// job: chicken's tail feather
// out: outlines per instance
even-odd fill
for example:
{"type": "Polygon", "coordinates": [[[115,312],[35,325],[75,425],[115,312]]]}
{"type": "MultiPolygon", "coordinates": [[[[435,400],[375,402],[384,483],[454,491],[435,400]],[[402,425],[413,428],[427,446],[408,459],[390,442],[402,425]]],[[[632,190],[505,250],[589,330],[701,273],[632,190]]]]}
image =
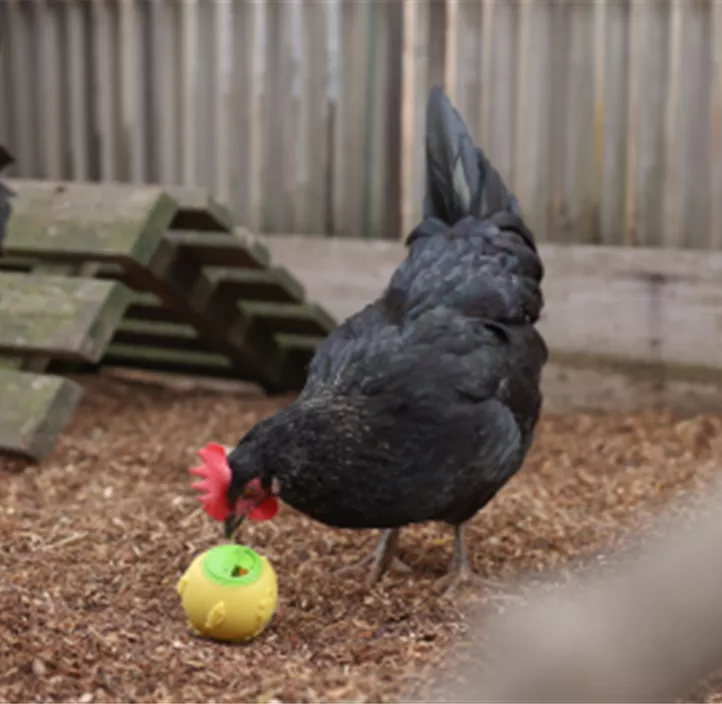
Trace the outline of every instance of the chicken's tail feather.
{"type": "Polygon", "coordinates": [[[424,200],[424,218],[437,218],[451,226],[465,217],[471,216],[480,219],[497,212],[505,210],[521,217],[519,206],[515,197],[507,188],[498,172],[491,164],[482,150],[474,145],[465,123],[443,90],[435,85],[430,91],[426,114],[426,192],[424,200]]]}
{"type": "MultiPolygon", "coordinates": [[[[7,229],[7,224],[11,214],[11,208],[10,199],[15,193],[0,181],[0,250],[1,252],[7,229]]],[[[7,166],[15,162],[14,158],[4,147],[0,145],[0,172],[7,166]]]]}

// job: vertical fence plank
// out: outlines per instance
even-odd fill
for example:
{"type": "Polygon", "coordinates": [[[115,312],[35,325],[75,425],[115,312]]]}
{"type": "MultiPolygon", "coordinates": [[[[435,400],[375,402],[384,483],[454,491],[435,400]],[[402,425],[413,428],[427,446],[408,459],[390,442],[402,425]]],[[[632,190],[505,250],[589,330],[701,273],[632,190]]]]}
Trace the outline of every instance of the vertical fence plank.
{"type": "MultiPolygon", "coordinates": [[[[289,177],[285,184],[287,192],[288,212],[285,228],[288,231],[298,231],[300,218],[303,213],[302,190],[299,186],[302,167],[300,161],[302,154],[298,147],[301,137],[301,108],[302,74],[301,5],[303,0],[291,0],[283,4],[286,10],[285,25],[287,53],[287,85],[284,95],[287,107],[285,113],[288,117],[283,121],[285,143],[286,147],[284,156],[286,161],[284,172],[289,177]]],[[[307,167],[307,160],[303,167],[307,167]]]]}
{"type": "Polygon", "coordinates": [[[529,0],[520,0],[518,10],[517,21],[517,43],[518,51],[514,81],[516,90],[513,125],[514,135],[514,191],[528,214],[530,187],[528,176],[532,167],[528,148],[530,126],[527,117],[536,110],[529,110],[530,104],[530,83],[529,79],[531,46],[531,27],[533,7],[529,0]]]}
{"type": "Polygon", "coordinates": [[[399,236],[404,240],[420,217],[425,178],[424,136],[425,120],[425,105],[429,84],[428,48],[429,30],[429,4],[415,0],[405,0],[404,9],[404,40],[402,74],[402,170],[402,228],[399,236]]]}
{"type": "Polygon", "coordinates": [[[637,171],[636,176],[638,197],[637,202],[636,240],[639,244],[650,245],[660,244],[660,233],[664,232],[664,212],[661,206],[664,196],[665,153],[664,132],[665,98],[665,85],[669,62],[670,24],[669,20],[670,4],[646,1],[639,4],[640,14],[640,31],[638,37],[639,64],[638,103],[639,118],[637,128],[637,171]]]}
{"type": "Polygon", "coordinates": [[[713,79],[711,4],[705,1],[689,3],[682,0],[676,0],[683,13],[681,36],[680,98],[678,102],[679,120],[678,148],[679,152],[679,197],[676,245],[706,249],[710,245],[709,235],[711,202],[708,186],[712,148],[710,137],[710,122],[713,79]]]}
{"type": "Polygon", "coordinates": [[[414,214],[414,167],[413,150],[415,146],[415,136],[414,132],[416,93],[416,74],[418,70],[416,63],[416,42],[418,34],[418,19],[419,9],[417,0],[403,0],[403,28],[402,95],[401,152],[402,177],[401,182],[402,209],[400,238],[404,239],[413,226],[414,214]]]}
{"type": "Polygon", "coordinates": [[[601,240],[607,244],[620,244],[624,243],[625,221],[625,192],[628,175],[626,169],[627,120],[628,116],[627,104],[628,82],[631,69],[629,65],[629,41],[630,3],[624,2],[605,3],[606,20],[604,90],[605,95],[603,164],[602,181],[599,196],[601,240]]]}
{"type": "Polygon", "coordinates": [[[722,4],[716,0],[712,0],[711,4],[712,18],[712,63],[713,69],[711,111],[711,146],[710,155],[711,175],[708,196],[711,206],[709,239],[711,248],[722,248],[722,4]]]}
{"type": "Polygon", "coordinates": [[[142,57],[139,30],[138,5],[136,0],[122,0],[118,5],[120,17],[119,37],[120,57],[119,65],[120,73],[120,107],[122,123],[120,135],[121,145],[121,157],[123,161],[123,172],[130,182],[141,183],[145,180],[145,152],[144,123],[142,105],[142,81],[145,74],[145,69],[141,75],[140,61],[142,57]]]}
{"type": "Polygon", "coordinates": [[[214,11],[213,37],[215,48],[215,67],[216,73],[214,85],[215,120],[213,125],[214,139],[214,167],[213,190],[216,197],[223,202],[229,202],[232,197],[231,186],[231,148],[234,131],[231,123],[232,79],[233,70],[232,55],[232,35],[233,25],[232,4],[225,2],[216,2],[213,7],[214,11]]]}
{"type": "Polygon", "coordinates": [[[445,4],[444,39],[445,52],[444,57],[444,88],[450,99],[458,108],[459,94],[459,71],[464,69],[461,53],[459,24],[460,20],[460,15],[464,5],[463,0],[446,0],[445,4]]]}
{"type": "Polygon", "coordinates": [[[16,142],[13,149],[17,162],[16,169],[25,169],[19,172],[38,174],[39,166],[38,143],[38,111],[34,105],[33,97],[35,84],[32,68],[32,39],[33,35],[31,5],[23,0],[8,0],[6,6],[8,21],[7,31],[4,36],[7,43],[6,51],[8,56],[7,65],[12,75],[13,98],[10,108],[16,142]]]}
{"type": "Polygon", "coordinates": [[[282,135],[283,129],[282,98],[281,92],[284,81],[282,73],[284,67],[283,54],[283,3],[267,3],[265,44],[267,73],[265,78],[264,91],[266,111],[265,154],[265,174],[263,196],[264,205],[263,214],[263,229],[273,232],[283,231],[283,225],[285,205],[284,200],[283,148],[282,135]]]}
{"type": "Polygon", "coordinates": [[[56,3],[47,3],[43,0],[34,0],[35,25],[37,29],[39,59],[37,65],[39,76],[39,89],[44,101],[43,109],[39,111],[41,127],[39,133],[41,168],[44,177],[54,179],[62,178],[63,170],[63,149],[64,113],[61,92],[61,77],[62,63],[60,49],[60,35],[59,14],[62,7],[56,3]]]}
{"type": "Polygon", "coordinates": [[[478,34],[478,30],[483,12],[483,3],[476,3],[462,2],[459,9],[459,68],[457,80],[457,106],[464,116],[475,140],[481,141],[481,103],[479,97],[482,87],[481,79],[482,49],[478,34]]]}
{"type": "Polygon", "coordinates": [[[565,241],[573,240],[590,243],[597,239],[594,231],[595,217],[595,172],[594,149],[595,138],[594,85],[594,42],[593,29],[594,5],[589,3],[572,3],[569,10],[569,31],[570,53],[567,78],[569,82],[566,103],[567,116],[565,154],[565,196],[567,215],[565,241]]]}
{"type": "Polygon", "coordinates": [[[601,206],[604,189],[605,146],[607,107],[607,39],[608,3],[604,0],[595,0],[593,16],[593,79],[594,95],[593,99],[594,121],[594,146],[593,159],[594,163],[592,213],[591,217],[594,241],[603,242],[601,206]]]}
{"type": "Polygon", "coordinates": [[[114,55],[115,38],[113,30],[113,15],[111,5],[105,0],[93,0],[92,9],[92,26],[94,37],[93,53],[94,79],[94,106],[96,127],[99,141],[99,171],[101,180],[113,181],[119,178],[116,155],[116,147],[117,121],[114,94],[116,70],[114,55]]]}
{"type": "Polygon", "coordinates": [[[387,24],[389,60],[384,67],[379,66],[377,70],[384,70],[387,78],[388,97],[385,116],[380,118],[383,122],[386,131],[385,140],[385,147],[383,195],[385,202],[385,238],[397,239],[402,231],[401,217],[402,157],[399,147],[402,143],[402,132],[401,121],[402,113],[403,57],[401,49],[403,45],[403,6],[401,2],[388,3],[381,0],[387,24]]]}
{"type": "Polygon", "coordinates": [[[12,143],[12,129],[10,117],[8,113],[7,106],[12,99],[10,89],[11,76],[8,63],[8,48],[7,29],[10,23],[8,17],[9,6],[6,2],[0,5],[0,144],[7,143],[12,143]]]}
{"type": "Polygon", "coordinates": [[[182,138],[183,148],[181,154],[181,183],[186,186],[195,185],[197,169],[197,126],[198,122],[197,113],[199,108],[198,89],[198,47],[199,43],[198,32],[198,7],[197,0],[182,0],[180,7],[181,11],[180,44],[181,90],[181,106],[182,138]]]}
{"type": "Polygon", "coordinates": [[[87,54],[85,28],[85,7],[76,0],[66,3],[66,42],[69,58],[68,64],[69,78],[66,84],[69,90],[69,139],[70,177],[76,180],[89,180],[89,146],[87,137],[89,133],[88,114],[88,86],[86,68],[87,54]]]}
{"type": "Polygon", "coordinates": [[[642,21],[642,4],[631,2],[628,36],[628,51],[629,61],[628,65],[627,100],[628,111],[626,149],[626,174],[624,230],[624,243],[628,245],[636,242],[638,235],[638,194],[637,183],[639,124],[640,118],[640,97],[639,92],[640,80],[642,44],[644,40],[642,21]]]}
{"type": "Polygon", "coordinates": [[[517,69],[518,94],[516,121],[516,178],[515,189],[523,211],[538,240],[543,241],[549,237],[547,209],[552,190],[548,173],[551,156],[551,146],[548,137],[552,116],[552,96],[545,81],[551,70],[551,35],[552,7],[547,3],[536,3],[525,0],[521,7],[521,19],[519,29],[519,44],[527,48],[520,53],[517,69]]]}
{"type": "Polygon", "coordinates": [[[518,54],[516,22],[519,0],[506,0],[502,2],[497,2],[494,7],[494,30],[492,42],[493,50],[491,58],[492,72],[491,111],[490,118],[491,128],[488,142],[485,146],[490,157],[512,190],[516,188],[516,176],[514,172],[515,150],[514,140],[515,134],[515,108],[517,97],[515,88],[518,54]]]}
{"type": "Polygon", "coordinates": [[[300,5],[300,17],[303,59],[301,67],[302,85],[300,96],[299,180],[299,199],[297,214],[300,231],[308,234],[325,232],[326,226],[326,202],[328,195],[328,161],[330,154],[330,132],[328,90],[328,3],[324,0],[307,0],[300,5]]]}
{"type": "Polygon", "coordinates": [[[567,137],[568,112],[566,109],[569,89],[567,77],[570,14],[571,10],[570,4],[564,0],[554,0],[551,6],[551,41],[552,49],[551,64],[552,68],[549,82],[552,110],[549,135],[550,147],[550,157],[548,175],[551,191],[548,213],[548,226],[549,238],[555,241],[565,240],[566,236],[566,226],[568,218],[568,205],[566,201],[565,164],[567,137]]]}
{"type": "Polygon", "coordinates": [[[272,3],[267,4],[266,59],[268,70],[266,78],[266,174],[264,192],[264,227],[273,232],[292,231],[294,214],[294,201],[292,191],[295,180],[295,156],[290,137],[295,133],[297,118],[293,93],[292,5],[288,2],[272,3]]]}
{"type": "Polygon", "coordinates": [[[197,21],[195,53],[197,57],[195,70],[196,74],[196,127],[195,140],[196,158],[194,184],[200,186],[204,186],[214,193],[216,172],[216,138],[215,127],[219,106],[217,101],[218,95],[218,53],[216,45],[215,24],[215,13],[220,0],[198,0],[196,12],[197,21]]]}
{"type": "Polygon", "coordinates": [[[370,84],[372,88],[369,98],[372,102],[368,114],[370,139],[367,148],[367,157],[365,166],[366,182],[364,211],[365,215],[364,228],[364,236],[378,238],[393,236],[396,234],[387,220],[387,213],[392,168],[399,168],[390,160],[392,143],[390,136],[392,127],[387,118],[397,94],[393,93],[393,84],[396,79],[392,43],[396,37],[392,34],[395,8],[394,3],[390,3],[385,0],[373,0],[373,12],[371,16],[369,36],[375,39],[375,45],[370,48],[370,84]]]}
{"type": "Polygon", "coordinates": [[[421,2],[418,27],[419,35],[416,47],[418,70],[416,74],[415,107],[415,118],[414,125],[415,143],[413,153],[415,163],[413,175],[414,181],[414,217],[412,226],[416,225],[421,217],[423,200],[426,188],[425,127],[425,114],[428,95],[436,70],[432,65],[430,48],[435,42],[434,37],[438,30],[444,31],[445,25],[440,23],[436,24],[439,5],[421,2]]]}
{"type": "Polygon", "coordinates": [[[236,212],[242,224],[255,231],[262,230],[263,210],[263,193],[266,176],[265,155],[265,110],[266,102],[264,90],[266,71],[265,55],[266,3],[259,3],[252,0],[243,0],[234,4],[233,64],[235,77],[234,86],[234,130],[237,136],[234,147],[234,200],[238,205],[236,212]]]}
{"type": "MultiPolygon", "coordinates": [[[[293,191],[294,201],[294,231],[304,234],[308,233],[312,207],[312,193],[313,153],[319,146],[314,140],[315,135],[312,129],[312,115],[315,108],[319,107],[319,86],[323,91],[324,72],[318,72],[318,65],[311,66],[311,57],[315,49],[314,42],[316,38],[313,34],[314,19],[311,15],[316,4],[314,0],[296,4],[296,15],[293,21],[298,24],[297,31],[299,43],[298,76],[294,83],[294,99],[298,104],[298,138],[291,145],[295,152],[296,160],[296,179],[293,191]]],[[[323,44],[321,44],[321,56],[323,61],[323,44]]],[[[323,119],[316,118],[316,122],[323,123],[323,119]]]]}
{"type": "Polygon", "coordinates": [[[150,16],[152,25],[150,50],[151,64],[148,68],[152,71],[152,138],[150,142],[153,166],[150,177],[165,184],[176,184],[180,182],[178,150],[178,123],[176,105],[176,92],[178,53],[176,49],[177,39],[177,0],[152,0],[150,16]]]}
{"type": "Polygon", "coordinates": [[[491,139],[491,123],[493,95],[492,91],[493,81],[493,47],[495,7],[495,0],[483,0],[480,16],[480,24],[479,33],[482,42],[480,59],[481,63],[481,89],[479,98],[480,102],[479,110],[480,120],[479,138],[484,149],[488,151],[491,139]]]}
{"type": "Polygon", "coordinates": [[[367,136],[366,129],[368,91],[367,80],[369,38],[368,33],[369,6],[364,0],[344,0],[338,4],[338,34],[339,40],[338,63],[338,101],[335,115],[334,166],[335,179],[341,182],[333,184],[339,189],[334,210],[334,233],[341,236],[362,236],[364,217],[363,211],[364,203],[365,176],[363,167],[367,136]]]}
{"type": "Polygon", "coordinates": [[[666,243],[670,245],[678,244],[679,232],[679,194],[680,151],[679,147],[680,131],[680,108],[681,72],[683,59],[681,46],[684,16],[684,9],[681,3],[672,0],[669,18],[670,28],[670,36],[664,108],[664,148],[665,166],[662,207],[663,217],[663,236],[666,243]]]}

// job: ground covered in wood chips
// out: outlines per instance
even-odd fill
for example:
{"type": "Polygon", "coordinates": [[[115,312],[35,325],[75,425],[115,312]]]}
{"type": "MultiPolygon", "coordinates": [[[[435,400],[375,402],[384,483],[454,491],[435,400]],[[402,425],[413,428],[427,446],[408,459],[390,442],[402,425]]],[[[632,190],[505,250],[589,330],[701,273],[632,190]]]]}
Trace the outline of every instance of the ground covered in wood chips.
{"type": "MultiPolygon", "coordinates": [[[[89,391],[53,455],[38,467],[0,458],[0,701],[391,701],[411,697],[465,627],[464,602],[450,603],[435,596],[432,583],[445,571],[451,548],[450,533],[440,526],[413,527],[402,534],[403,556],[416,570],[412,577],[389,576],[370,593],[364,593],[354,575],[335,576],[333,571],[367,553],[378,537],[371,533],[328,530],[285,507],[273,522],[246,527],[243,540],[268,556],[278,572],[281,598],[278,615],[265,633],[247,646],[231,646],[202,641],[189,634],[175,590],[177,580],[193,556],[221,541],[220,529],[203,514],[190,489],[187,471],[197,449],[210,440],[232,444],[260,417],[272,412],[281,402],[196,390],[176,390],[98,377],[84,382],[89,391]]],[[[670,498],[691,490],[710,478],[721,455],[722,415],[680,419],[662,411],[635,415],[546,415],[526,467],[470,526],[469,537],[474,567],[494,581],[598,559],[598,554],[630,543],[670,498]]],[[[500,608],[505,595],[492,587],[478,599],[490,609],[500,608]]],[[[713,690],[700,695],[715,699],[713,690]]]]}

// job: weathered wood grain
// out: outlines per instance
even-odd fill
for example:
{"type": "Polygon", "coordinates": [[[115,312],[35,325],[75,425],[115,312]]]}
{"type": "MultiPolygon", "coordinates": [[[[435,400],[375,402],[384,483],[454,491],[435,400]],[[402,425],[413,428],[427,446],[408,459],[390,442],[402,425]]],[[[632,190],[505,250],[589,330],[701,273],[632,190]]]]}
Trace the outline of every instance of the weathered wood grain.
{"type": "Polygon", "coordinates": [[[235,234],[216,232],[173,231],[166,234],[167,240],[180,247],[205,266],[228,266],[259,269],[264,268],[269,264],[269,257],[264,247],[250,238],[244,238],[240,232],[235,234]]]}
{"type": "Polygon", "coordinates": [[[0,274],[0,351],[23,355],[38,354],[67,359],[94,362],[99,360],[116,327],[122,318],[131,295],[130,291],[120,283],[101,281],[89,278],[26,274],[5,272],[0,274]]]}
{"type": "MultiPolygon", "coordinates": [[[[546,269],[544,289],[547,304],[540,326],[554,355],[561,359],[592,363],[596,360],[615,361],[622,364],[652,364],[678,368],[691,374],[722,370],[722,253],[584,246],[541,245],[540,250],[546,269]]],[[[355,312],[381,292],[395,268],[405,255],[405,249],[398,243],[279,235],[264,239],[274,261],[289,268],[305,287],[311,299],[317,301],[340,321],[355,312]]]]}
{"type": "Polygon", "coordinates": [[[22,180],[8,181],[8,185],[17,193],[13,201],[13,215],[9,222],[3,251],[10,256],[30,257],[54,261],[113,261],[130,258],[143,265],[150,260],[177,211],[177,204],[159,188],[146,186],[140,187],[121,184],[99,184],[52,181],[22,180]]]}
{"type": "Polygon", "coordinates": [[[57,437],[68,421],[82,393],[81,387],[72,381],[55,376],[41,375],[0,368],[0,397],[3,401],[0,405],[0,449],[38,460],[51,451],[55,444],[57,437]]]}
{"type": "Polygon", "coordinates": [[[180,186],[164,186],[166,193],[178,203],[179,208],[171,224],[171,229],[178,230],[217,231],[230,232],[235,225],[233,217],[229,209],[216,200],[207,189],[194,187],[180,186]]]}

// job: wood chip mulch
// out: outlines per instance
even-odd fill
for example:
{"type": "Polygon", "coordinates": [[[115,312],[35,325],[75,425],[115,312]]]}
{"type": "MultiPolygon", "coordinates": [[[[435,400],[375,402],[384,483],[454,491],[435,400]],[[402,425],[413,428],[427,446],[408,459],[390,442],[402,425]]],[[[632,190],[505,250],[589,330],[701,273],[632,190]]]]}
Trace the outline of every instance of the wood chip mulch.
{"type": "MultiPolygon", "coordinates": [[[[285,507],[273,522],[244,527],[244,541],[268,556],[279,574],[280,608],[269,629],[249,645],[231,646],[201,640],[189,634],[175,590],[177,579],[196,554],[222,541],[221,529],[204,515],[189,486],[188,470],[198,448],[211,440],[231,445],[258,420],[286,401],[194,389],[173,389],[101,377],[82,380],[88,392],[53,455],[38,467],[0,458],[0,701],[221,701],[396,701],[412,697],[466,628],[464,600],[453,603],[437,598],[433,582],[445,572],[451,549],[451,532],[440,526],[417,526],[402,532],[403,558],[416,569],[412,577],[390,576],[368,594],[353,575],[334,575],[337,569],[363,556],[375,543],[377,534],[327,529],[285,507]]],[[[528,465],[469,527],[469,539],[475,568],[493,581],[600,560],[599,555],[633,543],[667,501],[701,486],[712,477],[722,455],[722,414],[682,418],[660,411],[632,415],[580,413],[544,416],[528,465]]],[[[505,593],[491,587],[475,601],[493,610],[503,608],[505,593]]],[[[711,700],[720,696],[711,690],[703,695],[711,700]]]]}

